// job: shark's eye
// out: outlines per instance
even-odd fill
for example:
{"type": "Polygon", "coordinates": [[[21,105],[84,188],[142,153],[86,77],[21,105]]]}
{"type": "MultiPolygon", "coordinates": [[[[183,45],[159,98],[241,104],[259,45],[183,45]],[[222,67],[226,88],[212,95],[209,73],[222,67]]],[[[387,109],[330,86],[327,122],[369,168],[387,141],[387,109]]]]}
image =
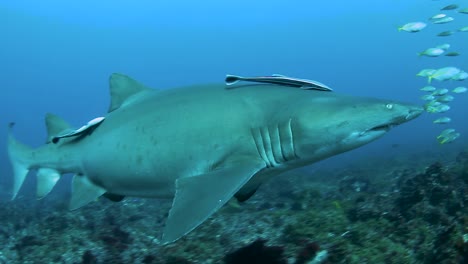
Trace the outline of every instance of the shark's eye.
{"type": "Polygon", "coordinates": [[[393,109],[393,104],[386,104],[386,108],[390,110],[391,109],[393,109]]]}

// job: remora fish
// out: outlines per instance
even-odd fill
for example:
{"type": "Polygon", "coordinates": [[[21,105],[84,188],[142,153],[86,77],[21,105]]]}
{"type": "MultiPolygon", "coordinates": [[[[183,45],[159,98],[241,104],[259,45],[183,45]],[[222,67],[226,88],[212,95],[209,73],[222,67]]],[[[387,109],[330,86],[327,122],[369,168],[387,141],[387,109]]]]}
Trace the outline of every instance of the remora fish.
{"type": "Polygon", "coordinates": [[[56,144],[57,142],[58,144],[59,139],[64,138],[71,137],[75,137],[84,133],[89,133],[91,129],[92,129],[97,126],[102,122],[104,121],[104,117],[99,117],[95,118],[90,121],[85,125],[76,130],[66,130],[59,134],[52,137],[51,141],[56,144]]]}
{"type": "MultiPolygon", "coordinates": [[[[49,193],[62,174],[74,172],[70,209],[76,209],[96,200],[99,196],[112,197],[134,196],[139,197],[172,198],[173,202],[163,232],[161,243],[169,243],[178,239],[198,226],[234,196],[240,200],[245,200],[266,180],[283,172],[310,164],[364,145],[381,137],[393,127],[418,117],[424,111],[420,106],[379,99],[348,96],[320,91],[296,89],[287,86],[271,85],[242,86],[227,90],[224,84],[199,85],[165,90],[150,89],[124,75],[113,74],[110,79],[111,104],[105,120],[74,137],[61,138],[56,144],[50,143],[33,150],[15,140],[10,129],[8,140],[8,155],[13,166],[14,176],[13,199],[17,195],[29,170],[38,170],[38,196],[42,197],[49,193]]],[[[53,115],[47,115],[46,122],[50,138],[70,129],[65,121],[53,115]]]]}
{"type": "Polygon", "coordinates": [[[233,75],[226,75],[226,80],[225,78],[226,85],[231,85],[235,84],[240,81],[244,81],[253,82],[274,84],[291,86],[298,87],[302,89],[310,89],[326,91],[332,91],[331,88],[319,82],[311,80],[303,79],[293,78],[277,74],[271,76],[249,77],[245,77],[233,75]]]}

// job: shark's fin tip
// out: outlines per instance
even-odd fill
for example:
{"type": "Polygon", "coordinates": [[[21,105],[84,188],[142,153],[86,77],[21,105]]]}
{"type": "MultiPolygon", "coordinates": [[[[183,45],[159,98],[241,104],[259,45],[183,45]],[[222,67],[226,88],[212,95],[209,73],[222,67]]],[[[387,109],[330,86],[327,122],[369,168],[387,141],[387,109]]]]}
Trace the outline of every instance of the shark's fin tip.
{"type": "Polygon", "coordinates": [[[46,168],[42,168],[38,170],[37,175],[37,198],[40,199],[44,198],[53,188],[56,184],[60,178],[61,175],[57,170],[53,169],[46,168]]]}
{"type": "Polygon", "coordinates": [[[131,97],[136,94],[147,90],[151,90],[151,89],[133,79],[126,75],[118,73],[113,73],[109,78],[110,93],[111,99],[111,103],[108,112],[111,112],[121,107],[124,103],[126,101],[131,97]]]}
{"type": "Polygon", "coordinates": [[[72,195],[69,208],[70,210],[74,210],[79,208],[93,201],[94,201],[106,192],[106,190],[96,185],[90,181],[86,175],[74,175],[72,182],[72,195]]]}
{"type": "Polygon", "coordinates": [[[47,113],[45,117],[45,122],[47,130],[48,137],[46,141],[46,142],[50,142],[54,137],[63,132],[71,129],[71,126],[63,119],[56,115],[51,113],[47,113]]]}

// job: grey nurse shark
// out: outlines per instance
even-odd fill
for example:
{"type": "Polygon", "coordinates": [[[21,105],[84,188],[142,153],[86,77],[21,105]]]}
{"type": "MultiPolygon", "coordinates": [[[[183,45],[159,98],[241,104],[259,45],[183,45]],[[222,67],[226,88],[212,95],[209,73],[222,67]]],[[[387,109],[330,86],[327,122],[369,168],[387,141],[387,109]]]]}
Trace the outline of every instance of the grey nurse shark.
{"type": "Polygon", "coordinates": [[[113,199],[119,199],[125,196],[164,198],[174,199],[162,235],[161,243],[169,243],[178,239],[197,227],[233,197],[244,200],[254,193],[261,183],[283,172],[308,165],[323,159],[357,148],[383,136],[393,127],[413,119],[422,114],[422,107],[388,100],[341,95],[337,93],[302,89],[280,85],[266,84],[240,85],[228,88],[223,84],[198,85],[166,90],[151,89],[124,75],[114,73],[110,78],[111,105],[108,113],[94,123],[79,129],[79,133],[69,133],[75,131],[66,122],[54,115],[47,115],[46,122],[49,135],[48,143],[36,149],[32,149],[14,140],[10,127],[8,150],[14,173],[13,199],[17,194],[29,170],[37,170],[37,194],[39,199],[48,194],[62,174],[73,173],[70,209],[76,209],[103,196],[113,199]]]}

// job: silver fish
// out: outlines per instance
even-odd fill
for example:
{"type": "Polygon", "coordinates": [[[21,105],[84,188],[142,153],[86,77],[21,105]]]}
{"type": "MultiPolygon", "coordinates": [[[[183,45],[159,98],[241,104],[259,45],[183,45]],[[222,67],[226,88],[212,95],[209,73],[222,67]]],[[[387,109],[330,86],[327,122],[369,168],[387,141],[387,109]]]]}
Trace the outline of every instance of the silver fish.
{"type": "Polygon", "coordinates": [[[440,9],[441,10],[453,10],[458,8],[458,5],[456,4],[452,4],[448,5],[440,9]]]}
{"type": "Polygon", "coordinates": [[[450,143],[457,139],[461,134],[458,132],[454,132],[444,135],[439,135],[437,138],[440,144],[445,144],[450,143]]]}
{"type": "Polygon", "coordinates": [[[457,87],[453,89],[452,92],[455,93],[459,94],[460,93],[464,93],[468,91],[468,89],[465,87],[457,87]]]}
{"type": "Polygon", "coordinates": [[[442,37],[449,36],[450,36],[454,34],[454,31],[446,31],[442,32],[440,32],[440,33],[436,35],[442,37]]]}
{"type": "Polygon", "coordinates": [[[454,100],[454,96],[446,94],[447,95],[444,95],[436,99],[439,102],[445,103],[450,102],[454,100]]]}
{"type": "Polygon", "coordinates": [[[256,82],[261,83],[266,83],[282,85],[297,87],[302,89],[311,90],[332,91],[331,88],[319,82],[312,80],[303,79],[288,77],[283,75],[275,74],[270,76],[250,77],[245,77],[233,75],[226,75],[225,81],[226,85],[233,85],[240,81],[256,82]]]}
{"type": "Polygon", "coordinates": [[[422,91],[429,92],[433,92],[437,90],[437,88],[433,86],[426,86],[422,88],[419,89],[422,91]]]}
{"type": "Polygon", "coordinates": [[[451,122],[451,118],[447,117],[443,117],[439,118],[433,121],[434,124],[446,124],[451,122]]]}
{"type": "Polygon", "coordinates": [[[431,17],[427,19],[429,20],[435,20],[443,18],[447,16],[446,14],[441,13],[439,14],[434,15],[431,17]]]}
{"type": "Polygon", "coordinates": [[[452,17],[444,17],[439,19],[433,20],[432,19],[432,23],[437,24],[443,24],[448,23],[454,21],[454,18],[452,17]]]}

